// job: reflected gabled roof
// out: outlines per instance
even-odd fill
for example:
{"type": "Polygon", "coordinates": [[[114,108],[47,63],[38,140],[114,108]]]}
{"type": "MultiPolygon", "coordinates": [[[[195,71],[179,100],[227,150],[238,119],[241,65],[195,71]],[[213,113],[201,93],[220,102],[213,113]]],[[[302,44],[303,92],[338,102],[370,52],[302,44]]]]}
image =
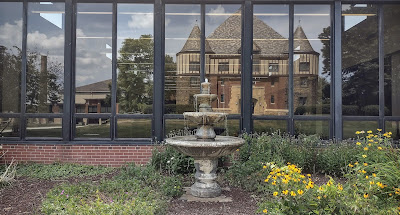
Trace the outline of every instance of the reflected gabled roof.
{"type": "Polygon", "coordinates": [[[299,25],[296,29],[294,33],[294,48],[295,52],[307,52],[307,53],[311,52],[315,52],[310,43],[307,37],[304,32],[303,28],[299,25]]]}
{"type": "Polygon", "coordinates": [[[109,84],[110,85],[112,81],[113,80],[109,79],[107,80],[106,80],[90,84],[82,86],[76,88],[76,92],[110,92],[109,84]]]}
{"type": "MultiPolygon", "coordinates": [[[[186,52],[199,52],[200,50],[200,45],[201,31],[198,25],[196,24],[193,28],[188,38],[188,39],[182,49],[179,53],[186,52]]],[[[207,53],[211,53],[212,51],[212,50],[207,40],[205,42],[205,52],[207,53]]]]}

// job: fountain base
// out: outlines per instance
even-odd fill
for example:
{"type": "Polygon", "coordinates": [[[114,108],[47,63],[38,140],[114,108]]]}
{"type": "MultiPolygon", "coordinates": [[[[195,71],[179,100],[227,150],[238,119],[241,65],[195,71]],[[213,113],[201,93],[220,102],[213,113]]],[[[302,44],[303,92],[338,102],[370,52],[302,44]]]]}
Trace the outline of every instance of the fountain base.
{"type": "Polygon", "coordinates": [[[219,196],[221,193],[221,189],[219,185],[214,181],[217,177],[216,171],[217,169],[218,160],[216,159],[195,159],[194,163],[195,165],[196,171],[195,178],[196,182],[191,186],[191,194],[194,196],[202,198],[213,198],[219,196]]]}

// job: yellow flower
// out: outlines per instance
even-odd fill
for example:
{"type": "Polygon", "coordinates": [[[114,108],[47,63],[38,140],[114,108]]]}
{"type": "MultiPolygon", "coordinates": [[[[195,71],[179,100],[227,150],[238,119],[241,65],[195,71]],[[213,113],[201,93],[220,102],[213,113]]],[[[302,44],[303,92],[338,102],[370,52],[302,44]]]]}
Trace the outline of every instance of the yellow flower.
{"type": "Polygon", "coordinates": [[[264,169],[266,169],[268,167],[264,165],[263,168],[264,169]]]}
{"type": "Polygon", "coordinates": [[[307,174],[307,177],[311,177],[311,174],[307,174]]]}
{"type": "Polygon", "coordinates": [[[264,214],[267,214],[268,212],[267,208],[266,210],[265,208],[263,211],[264,214]]]}
{"type": "Polygon", "coordinates": [[[362,155],[363,158],[366,158],[368,156],[366,155],[362,155]]]}
{"type": "Polygon", "coordinates": [[[360,171],[364,174],[367,172],[364,170],[360,171]]]}
{"type": "Polygon", "coordinates": [[[360,131],[356,131],[355,134],[357,134],[357,135],[361,133],[360,131]]]}
{"type": "Polygon", "coordinates": [[[278,192],[274,192],[273,195],[276,196],[278,195],[278,192]]]}
{"type": "Polygon", "coordinates": [[[378,132],[381,132],[383,130],[381,129],[377,129],[378,132]]]}
{"type": "Polygon", "coordinates": [[[364,147],[364,150],[367,151],[368,149],[368,147],[364,147]]]}
{"type": "Polygon", "coordinates": [[[276,181],[274,181],[273,180],[272,185],[276,185],[276,181]]]}
{"type": "Polygon", "coordinates": [[[364,177],[367,179],[370,177],[368,175],[364,177]]]}
{"type": "Polygon", "coordinates": [[[325,198],[328,196],[326,195],[322,196],[325,198]]]}
{"type": "Polygon", "coordinates": [[[287,195],[289,191],[288,190],[284,190],[283,192],[282,190],[282,194],[287,195]]]}
{"type": "Polygon", "coordinates": [[[288,183],[288,179],[282,179],[282,181],[285,185],[286,184],[288,183]]]}
{"type": "Polygon", "coordinates": [[[368,146],[371,146],[373,144],[369,143],[368,146]]]}
{"type": "Polygon", "coordinates": [[[339,184],[338,187],[338,189],[342,191],[343,189],[342,185],[339,184]]]}
{"type": "Polygon", "coordinates": [[[268,178],[264,180],[264,182],[268,182],[270,180],[268,178]]]}
{"type": "Polygon", "coordinates": [[[322,186],[320,186],[319,189],[321,191],[323,191],[324,190],[322,186]]]}
{"type": "Polygon", "coordinates": [[[369,197],[368,193],[365,193],[364,196],[364,198],[368,198],[369,197]]]}
{"type": "Polygon", "coordinates": [[[358,142],[355,144],[360,145],[361,145],[361,142],[358,142]]]}
{"type": "Polygon", "coordinates": [[[363,163],[364,166],[368,166],[368,163],[363,163]]]}
{"type": "Polygon", "coordinates": [[[277,179],[277,176],[275,176],[271,177],[275,180],[277,179]]]}
{"type": "Polygon", "coordinates": [[[370,181],[370,185],[373,185],[374,183],[374,181],[370,181]]]}
{"type": "Polygon", "coordinates": [[[373,177],[376,177],[376,174],[374,172],[373,175],[372,173],[373,177]]]}
{"type": "Polygon", "coordinates": [[[240,149],[235,150],[238,151],[240,151],[240,149]]]}
{"type": "Polygon", "coordinates": [[[319,196],[316,197],[319,199],[321,199],[321,197],[319,196]]]}
{"type": "Polygon", "coordinates": [[[378,150],[382,150],[382,147],[378,147],[378,150]]]}
{"type": "Polygon", "coordinates": [[[281,173],[277,173],[277,176],[281,176],[281,173]]]}
{"type": "Polygon", "coordinates": [[[301,195],[305,192],[304,191],[299,189],[297,192],[300,196],[301,195]]]}
{"type": "Polygon", "coordinates": [[[354,165],[358,165],[358,162],[355,162],[354,165]]]}
{"type": "Polygon", "coordinates": [[[373,132],[370,130],[366,132],[369,134],[371,134],[373,132]]]}
{"type": "Polygon", "coordinates": [[[291,193],[291,196],[296,196],[296,193],[293,191],[291,191],[290,195],[291,193]]]}

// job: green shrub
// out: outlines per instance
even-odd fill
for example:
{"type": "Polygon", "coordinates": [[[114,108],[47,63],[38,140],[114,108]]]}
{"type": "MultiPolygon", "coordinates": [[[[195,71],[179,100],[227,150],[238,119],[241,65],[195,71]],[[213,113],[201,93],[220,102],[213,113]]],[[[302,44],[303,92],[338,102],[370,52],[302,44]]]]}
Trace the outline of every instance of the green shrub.
{"type": "Polygon", "coordinates": [[[41,210],[42,214],[117,214],[141,214],[145,215],[150,214],[165,214],[167,206],[167,201],[158,192],[147,187],[143,187],[137,180],[108,180],[106,181],[102,181],[99,186],[97,186],[91,183],[71,184],[63,184],[51,190],[47,195],[42,205],[41,210]]]}
{"type": "Polygon", "coordinates": [[[136,180],[140,181],[143,186],[149,187],[162,192],[165,196],[176,197],[180,196],[183,192],[182,181],[183,180],[181,176],[167,176],[163,175],[159,172],[152,166],[147,166],[141,167],[137,166],[133,163],[122,168],[121,169],[120,173],[114,178],[120,180],[136,180]]]}
{"type": "Polygon", "coordinates": [[[115,169],[101,166],[95,166],[83,165],[67,163],[63,163],[43,164],[31,163],[29,164],[25,164],[17,166],[17,175],[35,178],[46,179],[56,179],[72,177],[76,177],[91,176],[103,174],[113,171],[115,169]]]}
{"type": "Polygon", "coordinates": [[[300,106],[298,107],[297,107],[294,114],[297,115],[304,115],[307,111],[305,106],[300,106]]]}
{"type": "Polygon", "coordinates": [[[342,114],[345,115],[360,115],[359,111],[359,107],[355,105],[343,105],[342,108],[342,114]]]}
{"type": "Polygon", "coordinates": [[[168,146],[159,147],[154,149],[152,155],[151,162],[151,166],[157,169],[161,172],[167,173],[171,175],[186,174],[194,173],[195,171],[194,162],[194,158],[184,155],[176,150],[172,147],[167,145],[168,146]]]}

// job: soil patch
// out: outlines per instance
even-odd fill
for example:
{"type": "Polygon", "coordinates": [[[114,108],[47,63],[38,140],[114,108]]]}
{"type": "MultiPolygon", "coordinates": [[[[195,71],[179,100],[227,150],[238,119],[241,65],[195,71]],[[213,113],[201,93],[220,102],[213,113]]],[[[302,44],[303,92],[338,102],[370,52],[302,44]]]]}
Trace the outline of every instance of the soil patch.
{"type": "Polygon", "coordinates": [[[73,177],[65,179],[48,180],[42,179],[35,179],[24,177],[19,177],[10,185],[0,189],[0,214],[8,214],[12,215],[17,214],[40,214],[40,207],[42,202],[46,196],[47,192],[55,186],[64,183],[79,183],[85,181],[90,181],[96,183],[103,179],[107,179],[111,178],[119,172],[114,171],[108,174],[93,176],[77,177],[73,177]]]}

